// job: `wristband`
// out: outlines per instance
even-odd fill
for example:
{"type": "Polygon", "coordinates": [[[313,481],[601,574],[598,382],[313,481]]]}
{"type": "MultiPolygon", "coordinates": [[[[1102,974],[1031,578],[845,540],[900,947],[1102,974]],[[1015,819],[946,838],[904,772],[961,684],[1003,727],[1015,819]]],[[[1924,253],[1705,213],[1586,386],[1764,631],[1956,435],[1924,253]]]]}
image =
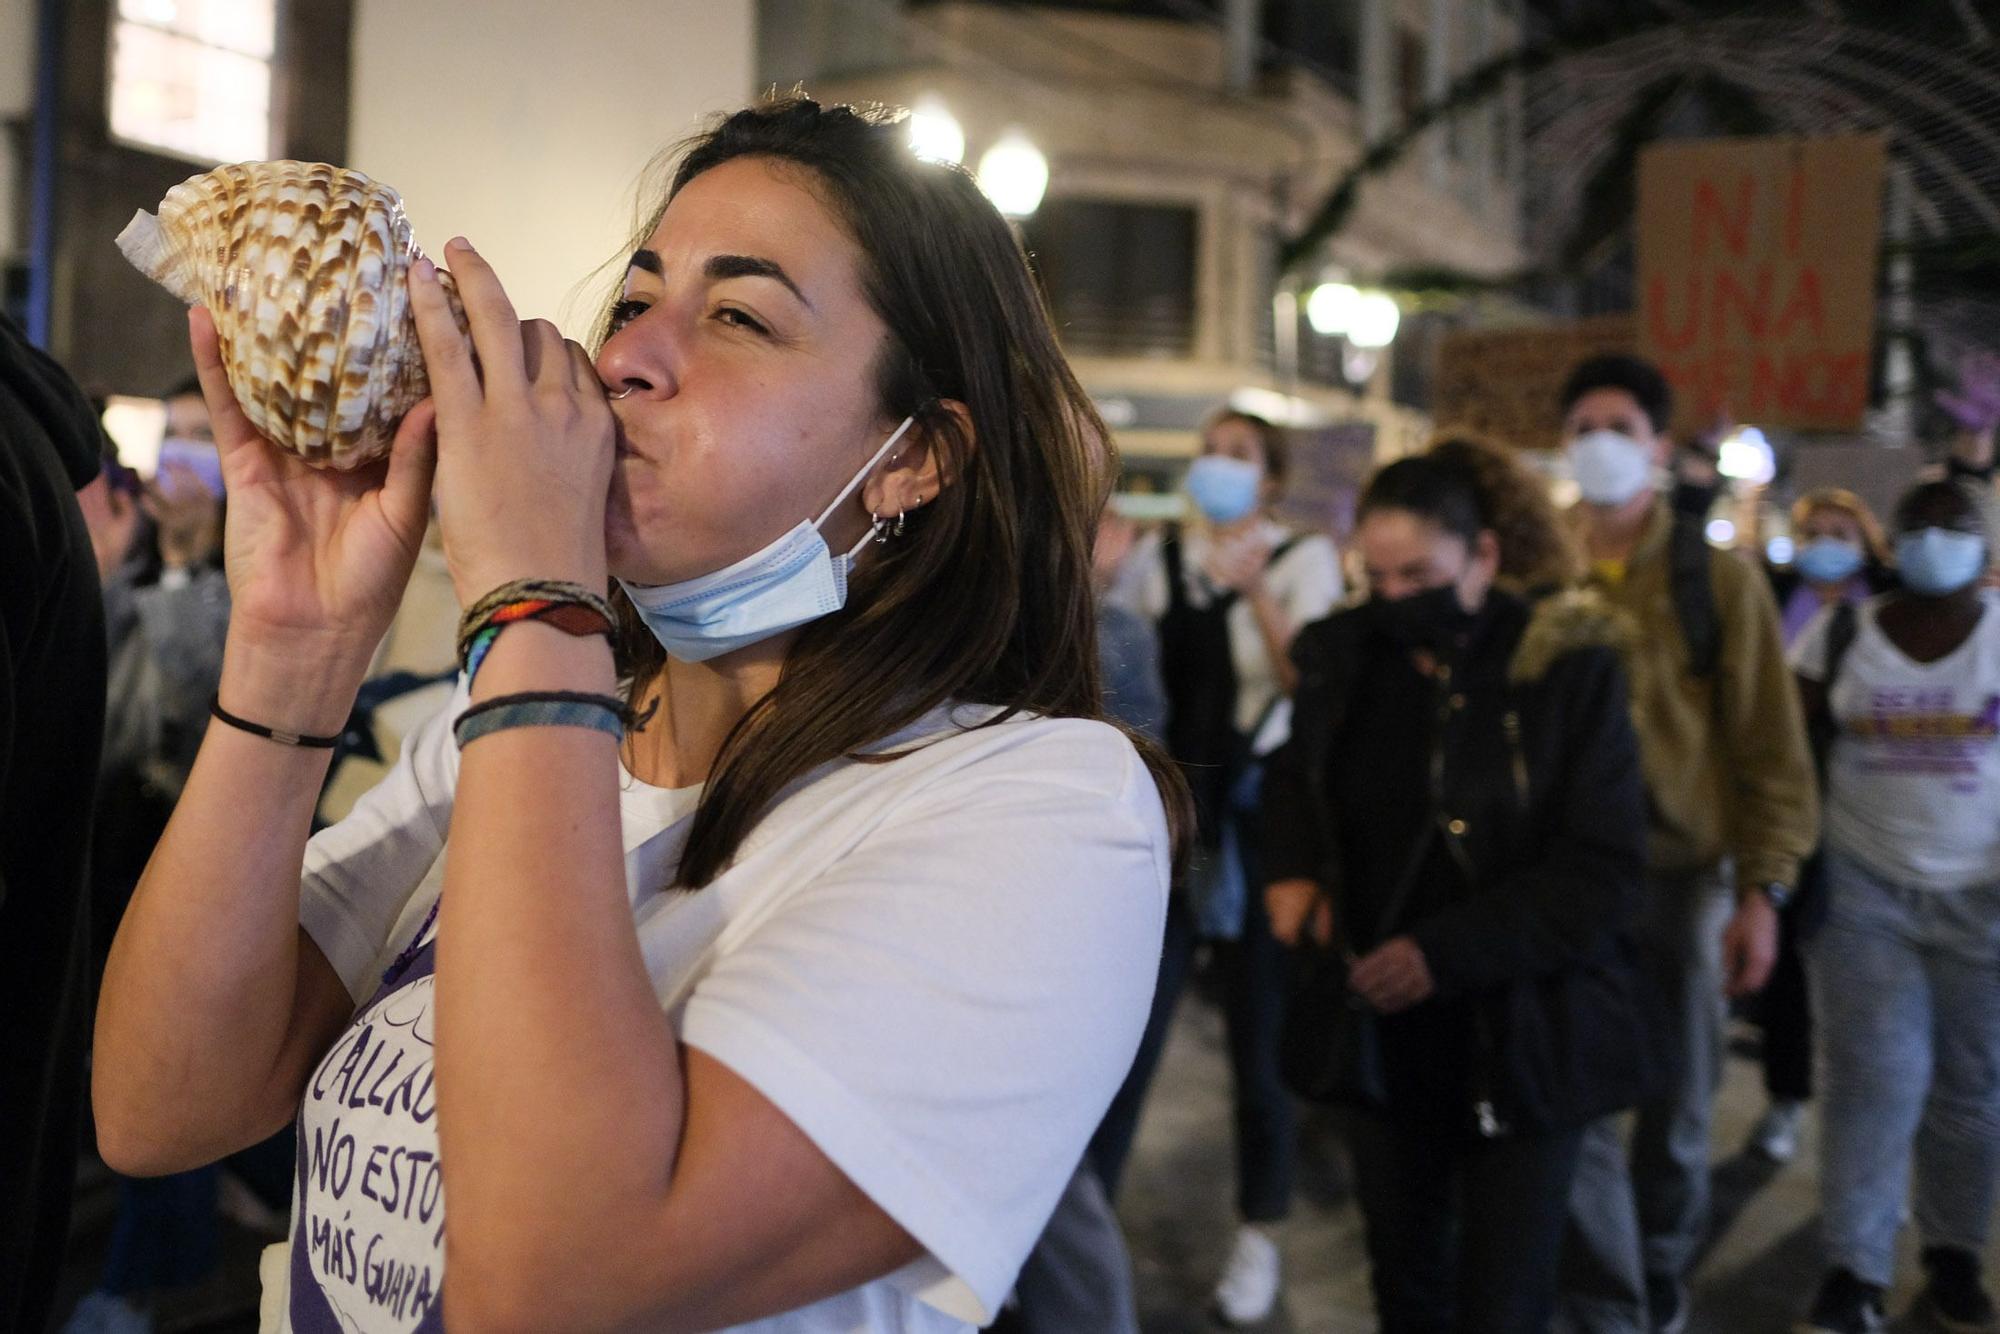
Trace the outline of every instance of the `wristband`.
{"type": "Polygon", "coordinates": [[[568,726],[590,728],[622,740],[629,715],[625,703],[613,696],[579,692],[549,691],[519,693],[495,697],[467,709],[453,724],[453,733],[460,750],[481,737],[500,731],[533,726],[568,726]]]}
{"type": "Polygon", "coordinates": [[[340,739],[339,735],[314,736],[269,727],[241,718],[221,708],[218,695],[212,697],[209,711],[212,717],[234,728],[290,747],[303,748],[333,749],[340,739]]]}

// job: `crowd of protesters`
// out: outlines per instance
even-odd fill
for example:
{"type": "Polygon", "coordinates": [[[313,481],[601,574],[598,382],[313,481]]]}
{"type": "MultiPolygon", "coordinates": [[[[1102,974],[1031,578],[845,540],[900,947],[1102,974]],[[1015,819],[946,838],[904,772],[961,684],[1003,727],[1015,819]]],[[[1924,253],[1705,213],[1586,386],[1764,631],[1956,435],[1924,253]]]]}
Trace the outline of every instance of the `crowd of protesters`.
{"type": "Polygon", "coordinates": [[[1208,969],[1226,1028],[1237,1222],[1212,1290],[1220,1321],[1256,1327],[1281,1304],[1301,1100],[1336,1108],[1385,1334],[1672,1334],[1687,1327],[1711,1211],[1712,1124],[1734,1009],[1760,1025],[1768,1103],[1752,1143],[1785,1162],[1817,1105],[1822,1272],[1798,1318],[1820,1334],[1882,1329],[1907,1199],[1920,1239],[1923,1311],[1954,1332],[1996,1325],[1982,1267],[2000,1167],[2000,604],[1995,603],[1991,413],[1884,517],[1846,489],[1797,497],[1784,560],[1711,542],[1712,479],[1684,479],[1668,381],[1629,355],[1578,365],[1559,398],[1570,506],[1512,444],[1445,435],[1366,480],[1346,543],[1280,519],[1293,444],[1266,419],[1228,408],[1205,423],[1179,521],[1147,529],[1106,510],[1108,437],[1059,351],[1013,234],[963,175],[911,164],[888,122],[795,98],[737,114],[697,142],[642,231],[621,292],[591,353],[514,314],[499,280],[468,245],[447,249],[472,327],[461,333],[427,272],[411,280],[435,394],[373,473],[340,480],[277,454],[237,409],[206,317],[191,323],[198,379],[173,391],[156,475],[123,468],[74,385],[4,325],[0,529],[0,977],[10,1021],[0,1327],[148,1331],[155,1301],[213,1267],[218,1210],[270,1233],[265,1328],[600,1328],[1137,1331],[1132,1272],[1113,1209],[1182,992],[1208,969]],[[352,815],[315,834],[321,786],[428,524],[437,525],[466,618],[456,690],[352,815]],[[87,1297],[52,1310],[89,1060],[95,1148],[119,1176],[111,1253],[87,1297]],[[431,1165],[421,1227],[387,1207],[359,1265],[326,1149],[343,1121],[356,1156],[431,1165]],[[425,1075],[402,1101],[340,1097],[368,1044],[425,1075]]]}

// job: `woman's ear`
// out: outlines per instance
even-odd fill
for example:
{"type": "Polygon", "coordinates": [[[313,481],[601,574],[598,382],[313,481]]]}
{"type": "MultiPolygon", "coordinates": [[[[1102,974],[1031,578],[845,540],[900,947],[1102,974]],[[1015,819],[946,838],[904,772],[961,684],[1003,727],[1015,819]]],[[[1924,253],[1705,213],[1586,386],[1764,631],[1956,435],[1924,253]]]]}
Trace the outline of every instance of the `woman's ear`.
{"type": "Polygon", "coordinates": [[[951,463],[974,446],[975,435],[969,408],[955,400],[939,400],[912,429],[903,444],[863,487],[862,498],[870,513],[891,516],[914,511],[935,500],[943,488],[951,483],[951,463]]]}
{"type": "Polygon", "coordinates": [[[1480,532],[1473,549],[1473,562],[1488,586],[1497,578],[1500,569],[1501,551],[1497,534],[1490,528],[1480,532]]]}

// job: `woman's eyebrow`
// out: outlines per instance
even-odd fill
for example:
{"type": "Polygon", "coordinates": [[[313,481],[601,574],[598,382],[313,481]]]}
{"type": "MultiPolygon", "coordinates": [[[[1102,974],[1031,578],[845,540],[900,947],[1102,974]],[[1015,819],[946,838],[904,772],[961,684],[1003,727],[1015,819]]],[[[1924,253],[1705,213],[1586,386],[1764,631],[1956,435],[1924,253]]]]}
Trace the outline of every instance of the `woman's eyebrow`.
{"type": "MultiPolygon", "coordinates": [[[[810,310],[817,309],[782,266],[773,261],[761,257],[733,254],[720,254],[711,257],[704,265],[704,276],[711,282],[741,277],[765,277],[779,282],[810,310]]],[[[657,252],[642,248],[633,253],[628,263],[628,269],[639,269],[658,277],[664,276],[662,260],[657,252]]]]}
{"type": "MultiPolygon", "coordinates": [[[[715,254],[702,267],[702,276],[713,282],[721,282],[726,278],[772,278],[779,282],[809,310],[819,311],[778,262],[750,254],[715,254]]],[[[666,277],[666,268],[655,250],[634,250],[625,268],[639,268],[658,278],[666,277]]]]}
{"type": "Polygon", "coordinates": [[[719,254],[709,258],[704,266],[704,274],[711,282],[740,277],[765,277],[779,282],[810,310],[814,306],[783,268],[775,262],[761,257],[732,254],[719,254]]]}

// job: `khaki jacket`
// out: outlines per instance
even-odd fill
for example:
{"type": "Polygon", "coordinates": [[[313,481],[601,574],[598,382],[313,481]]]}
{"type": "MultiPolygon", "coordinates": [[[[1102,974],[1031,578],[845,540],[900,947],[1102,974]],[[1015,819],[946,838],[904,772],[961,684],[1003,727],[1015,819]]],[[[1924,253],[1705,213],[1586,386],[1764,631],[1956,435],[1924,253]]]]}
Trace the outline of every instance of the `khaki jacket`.
{"type": "Polygon", "coordinates": [[[1731,857],[1738,885],[1797,884],[1799,866],[1818,840],[1818,796],[1800,702],[1783,650],[1777,611],[1767,581],[1751,563],[1729,552],[1710,551],[1710,574],[1720,628],[1720,660],[1713,675],[1699,678],[1688,670],[1689,654],[1670,586],[1670,509],[1661,501],[1620,582],[1591,581],[1632,623],[1634,647],[1627,661],[1650,818],[1649,863],[1653,870],[1674,875],[1708,869],[1731,857]]]}

